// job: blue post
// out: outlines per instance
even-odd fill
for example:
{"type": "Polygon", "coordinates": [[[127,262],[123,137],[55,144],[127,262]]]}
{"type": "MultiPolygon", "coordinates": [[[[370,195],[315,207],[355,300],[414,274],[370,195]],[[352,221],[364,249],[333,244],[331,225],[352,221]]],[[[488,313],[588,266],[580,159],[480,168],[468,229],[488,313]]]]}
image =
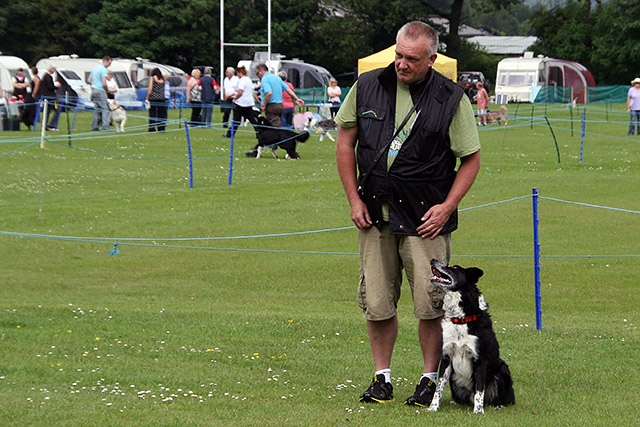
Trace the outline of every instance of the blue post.
{"type": "Polygon", "coordinates": [[[36,131],[37,125],[40,119],[40,115],[42,107],[42,102],[39,100],[35,100],[33,101],[37,103],[36,106],[36,110],[34,118],[34,121],[32,129],[34,131],[36,131]]]}
{"type": "Polygon", "coordinates": [[[231,131],[230,144],[230,158],[229,163],[228,182],[228,186],[232,185],[233,170],[234,156],[234,150],[235,130],[236,130],[234,125],[235,125],[233,118],[232,119],[231,131]]]}
{"type": "Polygon", "coordinates": [[[186,119],[184,119],[185,127],[185,131],[186,135],[188,152],[189,168],[189,187],[193,189],[193,167],[192,152],[190,140],[190,136],[189,132],[188,123],[186,119]]]}
{"type": "Polygon", "coordinates": [[[579,161],[581,165],[583,163],[584,147],[584,140],[586,132],[586,103],[582,114],[581,127],[581,135],[580,154],[579,161]]]}
{"type": "Polygon", "coordinates": [[[540,273],[541,268],[540,265],[540,246],[538,230],[539,223],[538,208],[538,189],[533,188],[532,193],[533,215],[533,226],[534,248],[534,280],[536,315],[536,330],[542,330],[541,286],[540,273]]]}

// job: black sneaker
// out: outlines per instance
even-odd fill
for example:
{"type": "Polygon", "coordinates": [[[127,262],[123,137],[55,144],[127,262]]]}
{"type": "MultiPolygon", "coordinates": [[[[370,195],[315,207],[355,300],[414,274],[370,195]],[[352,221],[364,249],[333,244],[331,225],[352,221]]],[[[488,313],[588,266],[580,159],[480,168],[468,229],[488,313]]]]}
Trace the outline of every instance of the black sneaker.
{"type": "Polygon", "coordinates": [[[373,380],[369,388],[361,395],[359,399],[361,402],[374,403],[384,403],[393,401],[393,388],[391,383],[385,381],[385,377],[382,373],[373,378],[373,380]]]}
{"type": "Polygon", "coordinates": [[[436,383],[428,377],[425,377],[417,384],[416,389],[414,394],[406,399],[405,404],[411,406],[428,407],[432,401],[436,388],[436,383]]]}

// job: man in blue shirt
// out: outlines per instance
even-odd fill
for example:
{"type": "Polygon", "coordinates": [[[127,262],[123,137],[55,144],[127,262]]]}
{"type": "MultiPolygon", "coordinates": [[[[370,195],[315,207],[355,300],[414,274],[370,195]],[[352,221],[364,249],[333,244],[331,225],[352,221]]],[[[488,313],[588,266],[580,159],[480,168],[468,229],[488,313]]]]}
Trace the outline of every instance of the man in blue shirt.
{"type": "Polygon", "coordinates": [[[102,63],[95,66],[92,70],[89,77],[89,82],[91,86],[91,99],[94,104],[94,108],[92,120],[92,131],[99,131],[99,121],[101,115],[102,127],[102,131],[109,131],[110,116],[107,98],[107,82],[108,72],[107,68],[111,65],[112,60],[108,55],[102,58],[102,63]]]}
{"type": "Polygon", "coordinates": [[[266,64],[261,63],[256,66],[255,71],[256,75],[261,79],[261,108],[270,124],[275,127],[281,127],[281,116],[283,111],[282,98],[282,91],[286,91],[296,103],[300,107],[304,106],[304,101],[297,96],[294,91],[289,88],[281,78],[269,71],[266,64]]]}

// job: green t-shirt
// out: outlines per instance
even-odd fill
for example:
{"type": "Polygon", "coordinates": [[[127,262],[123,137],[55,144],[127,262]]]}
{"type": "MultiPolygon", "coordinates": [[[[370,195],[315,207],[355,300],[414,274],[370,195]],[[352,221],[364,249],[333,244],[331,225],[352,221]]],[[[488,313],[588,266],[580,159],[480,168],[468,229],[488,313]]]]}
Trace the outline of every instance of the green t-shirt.
{"type": "MultiPolygon", "coordinates": [[[[451,149],[456,157],[464,157],[473,154],[480,149],[480,142],[474,113],[468,96],[462,96],[459,106],[455,114],[449,129],[449,136],[451,143],[451,149]]],[[[334,120],[340,126],[347,128],[355,127],[357,124],[357,108],[356,103],[357,81],[349,91],[343,102],[339,111],[334,120]]],[[[399,126],[406,115],[412,106],[412,103],[408,88],[398,84],[396,100],[396,110],[395,127],[399,126]]],[[[403,137],[402,143],[409,134],[411,125],[415,119],[415,117],[409,120],[399,135],[403,137]]],[[[390,157],[392,149],[390,147],[390,157]]],[[[397,154],[397,149],[393,158],[397,154]]],[[[394,147],[395,142],[391,145],[394,147]]],[[[388,160],[392,161],[391,157],[388,160]]]]}

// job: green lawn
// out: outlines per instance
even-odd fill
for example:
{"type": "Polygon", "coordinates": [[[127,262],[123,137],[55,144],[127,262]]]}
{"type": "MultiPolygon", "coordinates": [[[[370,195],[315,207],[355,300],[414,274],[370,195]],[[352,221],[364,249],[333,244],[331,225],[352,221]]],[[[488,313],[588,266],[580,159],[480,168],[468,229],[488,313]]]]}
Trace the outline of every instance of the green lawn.
{"type": "Polygon", "coordinates": [[[167,133],[146,133],[146,112],[130,111],[126,134],[89,132],[91,113],[78,113],[74,132],[67,133],[66,118],[40,149],[40,132],[0,132],[0,426],[412,426],[416,425],[545,426],[635,426],[640,408],[639,338],[640,212],[640,136],[627,136],[628,118],[624,105],[592,105],[587,108],[584,152],[580,153],[582,107],[510,105],[508,127],[493,125],[480,128],[484,167],[461,207],[460,228],[454,235],[454,262],[486,271],[479,285],[489,303],[503,357],[513,372],[517,404],[476,417],[471,408],[449,405],[449,391],[438,414],[403,406],[422,370],[408,288],[400,304],[401,329],[392,364],[396,402],[378,406],[359,404],[358,397],[371,381],[372,366],[364,322],[355,304],[358,269],[356,234],[336,170],[333,143],[316,135],[298,148],[301,160],[245,157],[256,141],[250,128],[242,128],[236,137],[231,186],[229,182],[229,139],[222,139],[223,127],[189,129],[193,160],[193,189],[190,185],[187,140],[182,120],[190,111],[171,111],[167,133]],[[543,331],[535,330],[531,189],[539,190],[543,331]]]}

